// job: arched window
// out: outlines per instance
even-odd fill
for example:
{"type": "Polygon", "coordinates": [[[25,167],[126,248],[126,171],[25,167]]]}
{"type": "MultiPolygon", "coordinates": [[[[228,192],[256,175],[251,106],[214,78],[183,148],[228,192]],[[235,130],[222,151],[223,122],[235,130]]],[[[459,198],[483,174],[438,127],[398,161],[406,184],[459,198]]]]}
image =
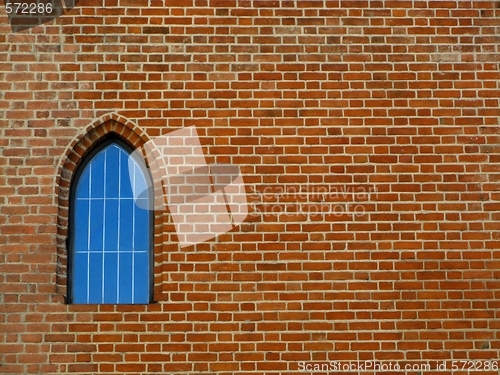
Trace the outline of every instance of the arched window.
{"type": "Polygon", "coordinates": [[[145,304],[152,301],[152,211],[147,209],[152,198],[151,191],[146,187],[151,186],[147,170],[140,160],[131,159],[132,150],[125,144],[117,140],[104,142],[87,156],[77,170],[71,186],[70,202],[69,261],[69,302],[76,304],[145,304]],[[145,191],[149,193],[134,199],[134,191],[145,191]]]}

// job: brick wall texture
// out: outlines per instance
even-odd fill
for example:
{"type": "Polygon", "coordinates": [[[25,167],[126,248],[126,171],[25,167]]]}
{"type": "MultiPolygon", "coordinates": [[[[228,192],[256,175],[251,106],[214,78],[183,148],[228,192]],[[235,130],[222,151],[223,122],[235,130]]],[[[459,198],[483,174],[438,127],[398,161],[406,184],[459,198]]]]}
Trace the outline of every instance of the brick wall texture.
{"type": "Polygon", "coordinates": [[[500,1],[178,0],[81,0],[78,6],[50,22],[14,34],[2,5],[0,17],[0,374],[267,374],[308,373],[297,364],[353,360],[406,361],[499,359],[500,343],[500,164],[499,83],[500,1]],[[198,245],[180,248],[169,213],[155,212],[154,303],[147,305],[72,305],[66,304],[68,195],[73,173],[89,148],[109,133],[137,147],[155,137],[194,124],[209,163],[236,163],[244,175],[250,213],[244,223],[230,232],[198,245]]]}

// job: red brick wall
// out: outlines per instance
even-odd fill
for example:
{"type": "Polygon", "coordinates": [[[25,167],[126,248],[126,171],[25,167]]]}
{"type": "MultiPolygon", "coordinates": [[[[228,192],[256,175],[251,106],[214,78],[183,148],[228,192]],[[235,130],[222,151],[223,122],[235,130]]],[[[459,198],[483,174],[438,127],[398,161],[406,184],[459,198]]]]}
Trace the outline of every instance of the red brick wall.
{"type": "Polygon", "coordinates": [[[312,373],[299,365],[345,360],[376,360],[384,363],[437,361],[499,359],[500,342],[500,228],[499,81],[500,3],[496,1],[319,1],[171,0],[143,2],[127,0],[81,0],[78,7],[50,23],[13,34],[1,9],[0,46],[0,374],[76,373],[80,374],[221,373],[312,373]],[[155,303],[147,306],[65,305],[66,273],[67,194],[73,170],[87,149],[105,133],[114,132],[136,146],[149,139],[192,124],[196,126],[209,162],[237,163],[245,177],[251,213],[240,227],[207,243],[180,249],[168,214],[155,213],[155,303]]]}

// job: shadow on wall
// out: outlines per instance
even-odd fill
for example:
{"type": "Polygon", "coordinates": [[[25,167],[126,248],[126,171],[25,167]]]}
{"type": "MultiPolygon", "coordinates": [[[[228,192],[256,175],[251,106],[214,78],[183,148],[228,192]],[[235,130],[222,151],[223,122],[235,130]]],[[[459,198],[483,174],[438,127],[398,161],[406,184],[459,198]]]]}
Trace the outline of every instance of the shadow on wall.
{"type": "Polygon", "coordinates": [[[44,0],[40,1],[28,0],[3,0],[7,15],[13,32],[20,32],[51,21],[56,18],[66,13],[78,5],[79,0],[44,0]]]}

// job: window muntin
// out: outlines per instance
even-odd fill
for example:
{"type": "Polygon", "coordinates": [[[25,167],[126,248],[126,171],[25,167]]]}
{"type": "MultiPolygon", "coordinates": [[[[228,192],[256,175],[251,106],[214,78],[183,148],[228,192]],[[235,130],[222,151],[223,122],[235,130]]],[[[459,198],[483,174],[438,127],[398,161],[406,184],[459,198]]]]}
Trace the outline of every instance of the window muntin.
{"type": "Polygon", "coordinates": [[[70,284],[71,302],[77,304],[97,304],[101,303],[118,304],[144,304],[151,300],[152,263],[151,250],[152,241],[151,231],[152,225],[151,212],[140,208],[149,206],[150,196],[142,196],[134,200],[132,184],[137,188],[133,191],[143,191],[149,177],[146,171],[135,160],[132,164],[134,168],[129,168],[130,153],[125,145],[115,141],[106,144],[88,157],[88,161],[82,165],[81,173],[76,176],[73,188],[72,201],[71,251],[70,284]],[[142,204],[136,204],[137,199],[143,200],[142,204]]]}

